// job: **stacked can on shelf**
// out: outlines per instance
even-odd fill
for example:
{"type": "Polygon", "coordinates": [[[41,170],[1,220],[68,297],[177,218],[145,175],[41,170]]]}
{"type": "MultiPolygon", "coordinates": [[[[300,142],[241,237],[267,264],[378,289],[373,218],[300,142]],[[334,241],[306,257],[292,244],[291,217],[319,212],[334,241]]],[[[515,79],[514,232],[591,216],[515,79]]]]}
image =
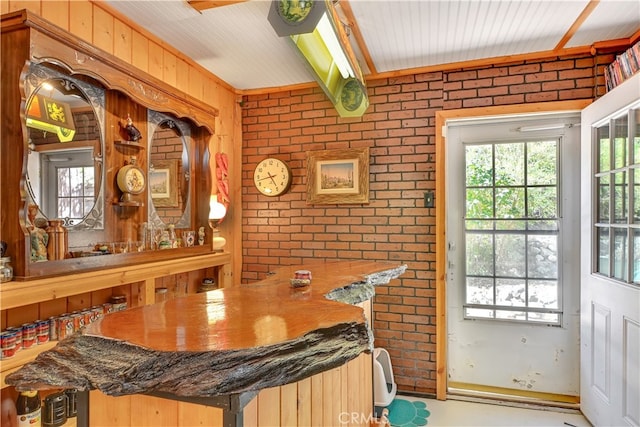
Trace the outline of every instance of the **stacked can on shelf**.
{"type": "Polygon", "coordinates": [[[99,319],[105,314],[126,309],[128,305],[125,295],[111,297],[111,301],[100,305],[92,306],[91,308],[50,317],[46,320],[38,320],[26,323],[18,327],[9,327],[2,331],[0,337],[0,344],[1,350],[0,359],[7,359],[15,356],[16,352],[22,349],[26,349],[52,341],[62,340],[87,325],[99,319]]]}

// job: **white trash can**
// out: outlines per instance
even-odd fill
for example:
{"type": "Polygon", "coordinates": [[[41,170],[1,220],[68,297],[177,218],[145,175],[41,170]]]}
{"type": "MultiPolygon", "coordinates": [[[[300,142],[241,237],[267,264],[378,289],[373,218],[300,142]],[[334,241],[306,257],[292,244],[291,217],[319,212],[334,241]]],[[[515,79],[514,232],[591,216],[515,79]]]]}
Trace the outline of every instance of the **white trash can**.
{"type": "Polygon", "coordinates": [[[392,367],[388,352],[382,348],[374,348],[373,355],[373,377],[374,399],[374,405],[377,407],[385,407],[389,406],[395,397],[397,390],[397,386],[394,379],[392,367]]]}

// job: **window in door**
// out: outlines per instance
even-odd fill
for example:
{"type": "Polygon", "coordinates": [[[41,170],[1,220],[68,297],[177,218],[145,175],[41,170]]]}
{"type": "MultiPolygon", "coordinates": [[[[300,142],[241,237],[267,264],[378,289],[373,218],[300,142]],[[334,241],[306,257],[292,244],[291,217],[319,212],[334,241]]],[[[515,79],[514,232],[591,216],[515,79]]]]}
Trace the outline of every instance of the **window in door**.
{"type": "Polygon", "coordinates": [[[559,265],[561,265],[559,246],[560,220],[559,209],[559,154],[560,138],[525,141],[465,144],[465,249],[466,255],[465,278],[464,317],[561,325],[562,318],[559,265]]]}
{"type": "Polygon", "coordinates": [[[594,146],[596,162],[594,181],[596,195],[594,234],[596,241],[594,259],[594,269],[596,273],[612,279],[628,283],[640,283],[640,108],[628,110],[594,128],[596,142],[594,146]]]}

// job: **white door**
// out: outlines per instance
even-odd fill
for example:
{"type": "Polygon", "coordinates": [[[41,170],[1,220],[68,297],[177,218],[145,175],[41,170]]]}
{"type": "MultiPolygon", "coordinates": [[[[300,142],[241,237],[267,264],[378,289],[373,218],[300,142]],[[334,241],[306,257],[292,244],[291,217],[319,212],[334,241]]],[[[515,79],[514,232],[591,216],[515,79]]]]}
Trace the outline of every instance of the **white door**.
{"type": "Polygon", "coordinates": [[[579,113],[537,116],[533,118],[518,117],[446,123],[446,167],[448,263],[447,270],[448,388],[463,388],[526,395],[537,392],[550,399],[553,395],[578,396],[579,392],[579,210],[579,125],[579,113]]]}
{"type": "Polygon", "coordinates": [[[581,157],[582,169],[581,270],[581,407],[586,417],[596,426],[640,426],[640,103],[636,101],[640,95],[640,74],[583,110],[582,116],[581,157]]]}

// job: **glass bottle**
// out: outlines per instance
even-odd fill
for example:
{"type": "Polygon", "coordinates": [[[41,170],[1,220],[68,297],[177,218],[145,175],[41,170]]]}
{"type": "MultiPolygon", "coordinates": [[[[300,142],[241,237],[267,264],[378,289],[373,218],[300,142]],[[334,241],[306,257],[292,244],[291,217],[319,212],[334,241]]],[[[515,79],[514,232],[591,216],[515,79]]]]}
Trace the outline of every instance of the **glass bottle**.
{"type": "Polygon", "coordinates": [[[0,282],[7,282],[13,280],[13,268],[11,264],[11,257],[0,257],[0,282]]]}
{"type": "Polygon", "coordinates": [[[40,396],[38,391],[23,391],[19,394],[16,405],[18,423],[18,427],[41,427],[41,405],[40,396]]]}

